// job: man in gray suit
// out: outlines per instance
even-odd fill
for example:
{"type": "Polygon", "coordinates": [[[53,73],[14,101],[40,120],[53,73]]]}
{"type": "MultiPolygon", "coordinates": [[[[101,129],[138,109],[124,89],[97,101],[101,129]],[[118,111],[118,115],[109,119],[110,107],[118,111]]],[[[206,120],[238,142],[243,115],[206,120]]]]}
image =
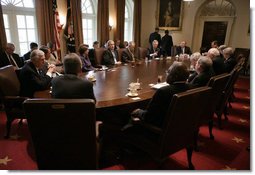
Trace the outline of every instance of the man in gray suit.
{"type": "Polygon", "coordinates": [[[94,94],[93,88],[93,84],[89,81],[83,78],[80,78],[79,75],[82,71],[82,66],[81,61],[78,55],[74,53],[70,53],[64,57],[63,65],[64,67],[64,75],[62,76],[54,77],[52,80],[52,97],[55,98],[74,98],[78,99],[83,98],[93,99],[96,101],[94,94]]]}

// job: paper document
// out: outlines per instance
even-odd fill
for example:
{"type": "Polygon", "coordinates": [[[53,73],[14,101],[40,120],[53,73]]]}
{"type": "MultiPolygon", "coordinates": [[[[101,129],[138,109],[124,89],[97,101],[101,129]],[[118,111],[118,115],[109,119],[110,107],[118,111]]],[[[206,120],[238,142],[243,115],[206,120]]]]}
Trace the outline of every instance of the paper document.
{"type": "Polygon", "coordinates": [[[157,89],[158,89],[165,86],[169,86],[169,84],[165,82],[161,83],[158,83],[152,86],[152,88],[157,89]]]}

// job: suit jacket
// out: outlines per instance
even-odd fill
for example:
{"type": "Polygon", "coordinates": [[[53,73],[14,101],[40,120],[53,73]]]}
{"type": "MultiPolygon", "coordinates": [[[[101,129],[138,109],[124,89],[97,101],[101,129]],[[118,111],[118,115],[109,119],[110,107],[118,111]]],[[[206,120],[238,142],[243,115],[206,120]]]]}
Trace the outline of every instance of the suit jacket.
{"type": "MultiPolygon", "coordinates": [[[[8,65],[12,65],[9,60],[8,56],[7,56],[6,52],[2,52],[0,56],[0,67],[3,67],[8,65]]],[[[20,69],[24,64],[23,59],[20,58],[18,54],[14,53],[13,52],[12,56],[20,69]]]]}
{"type": "Polygon", "coordinates": [[[161,43],[161,35],[159,33],[155,32],[154,32],[150,34],[149,41],[149,42],[152,47],[152,42],[155,40],[159,41],[158,42],[158,47],[160,47],[161,43]]]}
{"type": "Polygon", "coordinates": [[[127,47],[122,53],[122,59],[121,57],[122,60],[121,61],[125,63],[130,63],[128,62],[135,61],[136,60],[133,53],[133,56],[131,52],[127,47]]]}
{"type": "Polygon", "coordinates": [[[45,90],[49,88],[51,84],[50,85],[51,81],[52,78],[47,75],[41,70],[40,69],[40,73],[38,73],[36,68],[33,63],[29,61],[28,63],[23,66],[20,72],[21,91],[21,95],[24,96],[33,98],[34,92],[39,91],[45,90]]]}
{"type": "Polygon", "coordinates": [[[232,56],[230,57],[224,61],[225,69],[226,72],[230,73],[233,69],[237,63],[236,59],[232,56]]]}
{"type": "Polygon", "coordinates": [[[94,95],[93,88],[93,84],[90,82],[88,80],[79,78],[77,75],[69,74],[65,74],[62,76],[54,77],[52,80],[52,94],[53,98],[69,98],[67,99],[74,98],[87,98],[96,100],[94,95]]]}
{"type": "MultiPolygon", "coordinates": [[[[185,50],[184,53],[187,54],[191,55],[192,53],[190,47],[185,46],[185,50]]],[[[177,54],[176,52],[177,55],[183,54],[182,51],[181,45],[180,47],[179,45],[176,49],[177,54]]]]}
{"type": "Polygon", "coordinates": [[[89,58],[85,58],[84,56],[80,56],[80,57],[82,64],[82,71],[85,72],[89,71],[94,70],[94,68],[91,63],[89,58]]]}
{"type": "MultiPolygon", "coordinates": [[[[102,63],[104,65],[115,65],[114,58],[112,54],[111,50],[107,49],[105,52],[104,50],[102,63]]],[[[116,50],[114,50],[115,56],[116,56],[116,60],[119,61],[118,58],[118,51],[116,50]]]]}
{"type": "Polygon", "coordinates": [[[27,53],[23,55],[23,60],[25,61],[30,59],[30,57],[31,51],[27,52],[27,53]]]}
{"type": "Polygon", "coordinates": [[[210,70],[203,72],[199,74],[196,72],[194,72],[188,79],[189,84],[190,82],[190,87],[193,88],[199,87],[206,86],[211,77],[214,76],[214,71],[212,69],[208,69],[210,70]]]}
{"type": "Polygon", "coordinates": [[[96,66],[95,55],[95,49],[89,49],[89,54],[88,55],[92,65],[95,66],[96,66]]]}
{"type": "Polygon", "coordinates": [[[166,116],[168,108],[171,102],[173,95],[177,93],[183,92],[189,89],[189,85],[185,83],[181,82],[180,83],[178,82],[179,83],[174,83],[169,86],[166,86],[159,89],[156,92],[149,103],[147,109],[145,110],[141,110],[140,114],[140,118],[146,122],[156,126],[162,128],[165,116],[166,116]]]}
{"type": "Polygon", "coordinates": [[[165,35],[164,37],[163,35],[161,42],[161,46],[164,51],[166,54],[166,55],[171,56],[171,49],[173,45],[172,36],[170,35],[165,35]]]}
{"type": "Polygon", "coordinates": [[[153,48],[149,48],[147,51],[147,57],[151,59],[152,59],[152,56],[149,55],[152,54],[156,52],[157,52],[157,55],[153,57],[156,57],[154,58],[158,57],[158,59],[161,55],[165,56],[165,53],[161,50],[163,49],[157,48],[154,50],[153,48]]]}
{"type": "Polygon", "coordinates": [[[212,59],[213,65],[212,64],[213,68],[213,69],[215,73],[215,75],[218,75],[223,73],[226,72],[225,69],[224,62],[224,58],[223,58],[219,56],[216,57],[212,59]]]}

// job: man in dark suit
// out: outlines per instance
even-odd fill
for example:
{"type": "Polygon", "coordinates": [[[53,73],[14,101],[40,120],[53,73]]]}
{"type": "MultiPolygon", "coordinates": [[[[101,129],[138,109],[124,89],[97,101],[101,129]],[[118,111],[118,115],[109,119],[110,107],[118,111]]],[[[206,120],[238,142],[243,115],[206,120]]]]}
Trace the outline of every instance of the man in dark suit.
{"type": "Polygon", "coordinates": [[[237,61],[235,57],[233,55],[233,49],[230,47],[228,47],[223,50],[223,55],[225,59],[224,63],[225,69],[226,72],[230,73],[233,69],[237,63],[237,61]]]}
{"type": "Polygon", "coordinates": [[[121,64],[121,61],[118,60],[118,54],[117,50],[114,49],[115,45],[114,41],[113,40],[109,40],[107,43],[107,48],[108,48],[105,52],[104,50],[102,63],[103,65],[112,66],[116,64],[121,64]]]}
{"type": "Polygon", "coordinates": [[[192,53],[190,47],[186,46],[186,41],[182,41],[178,47],[176,49],[177,55],[184,54],[186,54],[191,55],[192,53]]]}
{"type": "Polygon", "coordinates": [[[173,45],[173,42],[172,37],[173,36],[169,35],[169,31],[167,30],[165,30],[165,36],[162,37],[161,46],[164,51],[164,53],[165,51],[167,56],[171,56],[171,49],[173,45]]]}
{"type": "Polygon", "coordinates": [[[152,42],[155,40],[157,40],[159,44],[158,43],[158,47],[160,47],[161,41],[161,35],[159,33],[159,29],[157,26],[155,29],[155,32],[151,33],[149,37],[149,41],[151,48],[152,46],[152,42]]]}
{"type": "Polygon", "coordinates": [[[147,55],[146,55],[149,59],[158,58],[162,55],[163,56],[165,56],[165,54],[160,47],[159,49],[158,46],[159,44],[157,40],[154,40],[152,43],[152,47],[150,48],[148,48],[147,53],[147,55]]]}
{"type": "Polygon", "coordinates": [[[89,49],[89,54],[88,55],[92,65],[94,68],[96,66],[95,55],[95,49],[101,48],[100,47],[99,42],[98,41],[94,41],[96,42],[93,42],[93,48],[91,49],[89,49]]]}
{"type": "Polygon", "coordinates": [[[136,120],[143,120],[143,121],[151,124],[161,128],[163,126],[164,118],[167,114],[167,110],[171,102],[171,100],[174,94],[178,93],[183,92],[189,89],[189,85],[186,82],[187,79],[189,75],[187,68],[184,63],[180,62],[174,62],[167,71],[168,75],[166,79],[166,82],[171,86],[166,86],[162,87],[156,91],[148,105],[147,109],[146,110],[138,109],[134,110],[131,114],[131,117],[136,120]]]}
{"type": "Polygon", "coordinates": [[[121,58],[123,63],[127,63],[134,62],[136,61],[135,54],[135,42],[131,41],[130,41],[127,48],[122,52],[122,58],[121,58]]]}
{"type": "Polygon", "coordinates": [[[14,53],[15,49],[15,47],[13,43],[7,43],[5,50],[5,51],[0,54],[0,67],[6,66],[8,65],[12,65],[16,68],[21,68],[24,64],[23,60],[20,58],[18,54],[14,53]]]}
{"type": "Polygon", "coordinates": [[[215,75],[218,75],[223,73],[226,72],[225,69],[224,62],[224,58],[220,56],[220,53],[218,49],[216,48],[213,48],[209,49],[209,50],[207,54],[207,57],[211,58],[213,65],[212,64],[215,75]]]}
{"type": "Polygon", "coordinates": [[[196,65],[195,68],[196,71],[188,78],[188,83],[189,83],[191,88],[194,88],[203,86],[207,85],[208,82],[213,75],[214,77],[214,72],[212,66],[212,60],[210,58],[203,56],[201,56],[198,60],[196,65]]]}
{"type": "Polygon", "coordinates": [[[30,51],[29,51],[25,54],[23,56],[23,60],[25,61],[30,59],[30,55],[33,50],[38,49],[38,44],[34,42],[31,42],[30,45],[30,51]]]}
{"type": "Polygon", "coordinates": [[[33,98],[32,97],[34,96],[34,92],[39,91],[45,90],[49,88],[52,77],[52,73],[56,71],[56,67],[53,65],[49,66],[48,69],[47,73],[44,72],[40,69],[44,66],[45,56],[44,52],[36,49],[37,50],[32,51],[30,57],[30,61],[25,64],[22,68],[20,72],[21,91],[21,95],[24,96],[33,98]]]}
{"type": "Polygon", "coordinates": [[[63,63],[64,69],[64,73],[66,73],[62,76],[54,77],[52,80],[52,94],[53,98],[87,98],[96,100],[93,90],[93,84],[89,81],[85,79],[78,76],[82,71],[81,66],[81,61],[78,55],[74,53],[70,53],[64,57],[63,63]]]}

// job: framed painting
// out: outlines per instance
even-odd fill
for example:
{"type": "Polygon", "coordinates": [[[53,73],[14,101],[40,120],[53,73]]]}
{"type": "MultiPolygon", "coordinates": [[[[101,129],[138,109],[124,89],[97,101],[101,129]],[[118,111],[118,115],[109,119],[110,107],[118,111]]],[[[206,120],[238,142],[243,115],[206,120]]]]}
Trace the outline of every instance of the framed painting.
{"type": "Polygon", "coordinates": [[[158,0],[157,5],[158,6],[157,11],[157,26],[162,30],[181,30],[182,22],[183,5],[183,1],[181,0],[158,0]]]}

